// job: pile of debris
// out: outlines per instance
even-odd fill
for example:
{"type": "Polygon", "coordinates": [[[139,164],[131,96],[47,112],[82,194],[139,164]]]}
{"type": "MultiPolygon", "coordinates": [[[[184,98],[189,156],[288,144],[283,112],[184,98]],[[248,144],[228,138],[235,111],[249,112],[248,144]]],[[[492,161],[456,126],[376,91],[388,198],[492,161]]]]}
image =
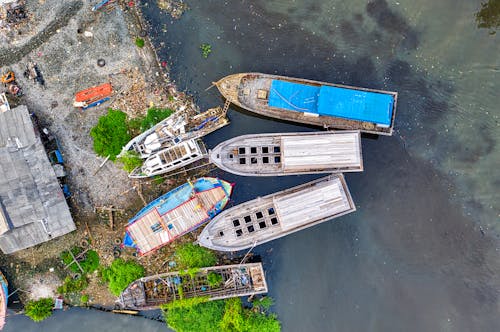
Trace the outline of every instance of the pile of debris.
{"type": "Polygon", "coordinates": [[[25,4],[23,0],[0,0],[0,28],[10,30],[16,25],[26,20],[28,17],[27,13],[25,9],[25,4]]]}
{"type": "Polygon", "coordinates": [[[5,87],[7,92],[16,97],[20,97],[23,93],[21,88],[16,81],[15,75],[13,71],[8,71],[0,77],[0,81],[4,86],[5,87]]]}
{"type": "Polygon", "coordinates": [[[182,15],[184,12],[188,10],[188,8],[187,4],[182,1],[164,0],[157,0],[157,4],[160,9],[165,11],[169,13],[174,19],[179,19],[182,15]]]}

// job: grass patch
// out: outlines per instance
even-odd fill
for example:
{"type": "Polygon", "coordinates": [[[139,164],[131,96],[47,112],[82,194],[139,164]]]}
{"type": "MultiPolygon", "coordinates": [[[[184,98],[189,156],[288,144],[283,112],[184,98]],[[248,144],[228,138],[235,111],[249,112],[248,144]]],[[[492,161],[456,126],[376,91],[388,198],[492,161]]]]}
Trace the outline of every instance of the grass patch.
{"type": "Polygon", "coordinates": [[[198,268],[212,266],[216,264],[217,260],[216,256],[213,251],[200,246],[189,243],[185,243],[180,246],[175,252],[177,264],[180,269],[194,268],[198,268]]]}
{"type": "Polygon", "coordinates": [[[36,301],[30,301],[26,304],[25,309],[25,314],[33,320],[33,321],[38,322],[42,321],[51,316],[54,302],[51,298],[43,298],[36,301]]]}
{"type": "Polygon", "coordinates": [[[207,279],[208,283],[211,288],[215,288],[219,287],[222,282],[223,277],[219,274],[214,272],[210,272],[207,277],[207,279]]]}
{"type": "Polygon", "coordinates": [[[171,109],[165,109],[152,107],[147,110],[147,113],[145,117],[141,118],[139,118],[140,120],[140,128],[141,132],[143,132],[149,129],[161,121],[165,119],[175,112],[171,109]]]}
{"type": "MultiPolygon", "coordinates": [[[[85,259],[78,261],[83,270],[83,273],[91,273],[98,269],[99,265],[99,256],[97,252],[93,250],[88,250],[85,254],[85,259]]],[[[68,251],[63,251],[60,256],[64,264],[67,265],[74,260],[73,259],[68,251]]],[[[76,273],[82,273],[77,264],[74,263],[69,266],[70,270],[76,273]]],[[[83,249],[79,247],[72,247],[71,251],[75,257],[81,253],[83,249]]]]}
{"type": "Polygon", "coordinates": [[[120,153],[122,148],[131,138],[128,128],[127,117],[125,113],[119,110],[114,110],[110,108],[107,114],[100,117],[96,126],[91,129],[90,134],[93,139],[93,147],[96,154],[103,157],[109,156],[112,161],[116,161],[116,156],[120,153]]]}
{"type": "Polygon", "coordinates": [[[103,281],[107,282],[110,292],[118,297],[120,294],[131,282],[144,276],[145,271],[143,266],[133,261],[125,261],[122,259],[117,259],[113,261],[110,267],[106,268],[102,270],[101,274],[103,281]]]}
{"type": "Polygon", "coordinates": [[[60,294],[67,295],[73,293],[78,293],[88,287],[88,281],[86,277],[87,276],[81,276],[81,277],[74,279],[70,277],[66,277],[62,285],[57,288],[57,292],[60,294]]]}
{"type": "Polygon", "coordinates": [[[123,164],[123,169],[129,173],[133,171],[136,168],[142,166],[143,162],[138,153],[134,150],[129,150],[124,153],[118,160],[123,164]]]}

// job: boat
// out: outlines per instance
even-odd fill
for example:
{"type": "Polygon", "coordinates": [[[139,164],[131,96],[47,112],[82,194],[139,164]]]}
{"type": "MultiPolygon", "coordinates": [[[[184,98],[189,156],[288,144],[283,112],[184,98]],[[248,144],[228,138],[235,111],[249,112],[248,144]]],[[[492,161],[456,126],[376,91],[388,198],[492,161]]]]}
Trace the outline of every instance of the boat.
{"type": "Polygon", "coordinates": [[[214,83],[226,100],[238,106],[258,114],[283,120],[330,128],[353,130],[360,130],[367,133],[385,135],[392,135],[396,110],[397,98],[396,92],[362,88],[303,79],[258,73],[240,73],[227,76],[214,83]]]}
{"type": "Polygon", "coordinates": [[[118,301],[119,307],[136,310],[148,310],[157,309],[162,305],[181,299],[187,299],[197,297],[205,297],[209,300],[215,300],[267,293],[268,289],[261,262],[242,264],[209,267],[197,269],[195,273],[190,275],[187,271],[170,272],[141,278],[131,283],[121,294],[118,301]],[[211,278],[219,281],[210,283],[211,278]]]}
{"type": "Polygon", "coordinates": [[[341,216],[353,212],[356,208],[350,194],[342,173],[330,175],[320,179],[240,204],[224,211],[208,223],[198,237],[198,242],[201,246],[220,251],[237,251],[253,247],[341,216]]]}
{"type": "Polygon", "coordinates": [[[5,277],[1,271],[0,274],[0,285],[1,283],[0,292],[0,331],[4,327],[7,314],[8,292],[8,283],[5,277]]]}
{"type": "Polygon", "coordinates": [[[173,146],[187,140],[198,139],[230,123],[226,117],[226,112],[220,107],[216,107],[202,113],[196,113],[193,109],[189,108],[182,111],[177,111],[151,128],[139,135],[135,137],[124,146],[120,155],[128,151],[134,151],[138,153],[141,158],[146,159],[156,152],[173,146]]]}
{"type": "Polygon", "coordinates": [[[244,135],[222,142],[209,152],[210,161],[223,170],[239,175],[248,176],[274,176],[308,174],[343,172],[358,172],[363,170],[360,131],[328,131],[320,132],[282,133],[244,135]]]}
{"type": "Polygon", "coordinates": [[[110,97],[113,91],[111,83],[105,83],[101,85],[96,86],[80,91],[75,94],[75,98],[73,106],[78,107],[84,110],[93,107],[97,106],[101,104],[110,99],[110,97]]]}
{"type": "Polygon", "coordinates": [[[207,153],[205,146],[201,139],[193,140],[184,141],[178,144],[152,154],[144,161],[142,166],[135,168],[129,175],[130,178],[145,178],[167,173],[188,165],[205,157],[207,153]]]}
{"type": "Polygon", "coordinates": [[[129,222],[126,228],[124,243],[127,246],[135,247],[140,255],[149,253],[173,241],[177,238],[192,231],[212,218],[222,211],[229,201],[232,190],[232,184],[223,180],[211,177],[202,177],[192,183],[189,181],[154,200],[136,214],[129,222]]]}

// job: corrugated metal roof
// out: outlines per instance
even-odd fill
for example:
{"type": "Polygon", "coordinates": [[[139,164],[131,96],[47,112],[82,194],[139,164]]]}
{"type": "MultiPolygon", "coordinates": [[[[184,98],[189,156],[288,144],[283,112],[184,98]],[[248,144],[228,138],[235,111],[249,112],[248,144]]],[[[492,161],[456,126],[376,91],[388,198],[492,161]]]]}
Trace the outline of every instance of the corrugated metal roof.
{"type": "Polygon", "coordinates": [[[0,113],[0,199],[10,230],[0,236],[0,247],[4,253],[10,253],[36,245],[75,230],[75,226],[65,199],[52,167],[40,140],[36,135],[26,106],[21,106],[6,112],[0,113]]]}

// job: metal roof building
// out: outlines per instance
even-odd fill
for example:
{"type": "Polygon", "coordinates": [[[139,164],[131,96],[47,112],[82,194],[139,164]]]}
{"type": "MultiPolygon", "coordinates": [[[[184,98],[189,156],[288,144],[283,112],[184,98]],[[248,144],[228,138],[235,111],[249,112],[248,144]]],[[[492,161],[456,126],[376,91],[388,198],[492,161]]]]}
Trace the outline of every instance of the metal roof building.
{"type": "Polygon", "coordinates": [[[0,113],[0,248],[4,253],[9,254],[44,242],[68,233],[76,229],[66,201],[48,157],[39,137],[37,137],[26,106],[19,107],[0,113]]]}

